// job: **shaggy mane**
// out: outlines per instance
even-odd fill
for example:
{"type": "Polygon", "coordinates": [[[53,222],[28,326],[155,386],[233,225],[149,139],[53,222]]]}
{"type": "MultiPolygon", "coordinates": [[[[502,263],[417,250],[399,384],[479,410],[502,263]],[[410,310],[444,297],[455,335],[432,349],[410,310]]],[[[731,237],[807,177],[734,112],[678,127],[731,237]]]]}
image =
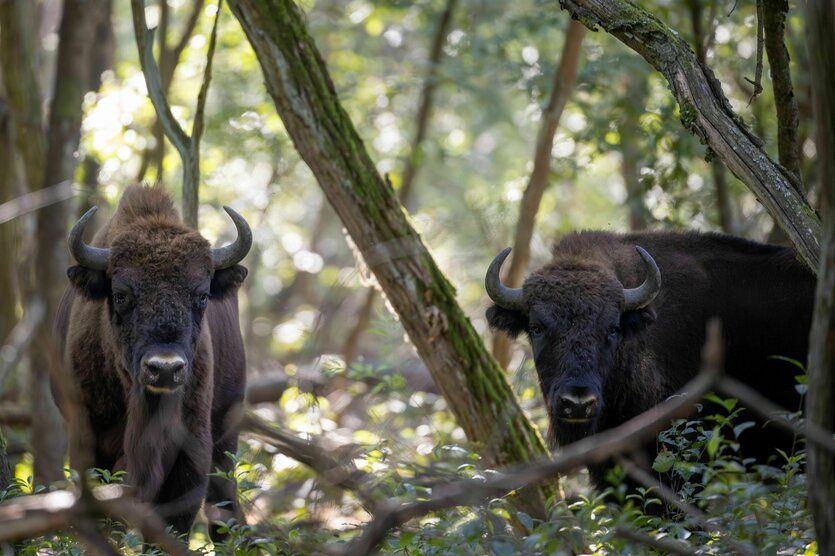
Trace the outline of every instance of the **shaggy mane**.
{"type": "Polygon", "coordinates": [[[123,194],[113,219],[118,222],[120,228],[141,219],[152,219],[180,224],[180,217],[174,206],[173,200],[161,184],[150,186],[139,184],[128,186],[123,194]]]}

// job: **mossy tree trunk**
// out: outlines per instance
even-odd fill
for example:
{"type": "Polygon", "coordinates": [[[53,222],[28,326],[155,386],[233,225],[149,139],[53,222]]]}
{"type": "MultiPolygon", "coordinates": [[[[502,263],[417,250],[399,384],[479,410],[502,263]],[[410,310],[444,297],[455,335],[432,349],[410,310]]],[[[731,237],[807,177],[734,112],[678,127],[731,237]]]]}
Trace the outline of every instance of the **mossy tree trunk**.
{"type": "Polygon", "coordinates": [[[601,27],[641,55],[667,79],[680,108],[681,120],[686,129],[698,137],[754,194],[792,241],[808,267],[817,272],[820,254],[821,223],[796,185],[794,176],[768,156],[761,148],[762,141],[752,134],[733,111],[712,71],[698,61],[696,55],[684,39],[653,15],[627,0],[559,0],[562,7],[592,30],[601,27]]]}
{"type": "Polygon", "coordinates": [[[454,290],[411,225],[395,193],[378,172],[348,116],[339,101],[321,55],[305,27],[303,15],[293,0],[234,0],[229,3],[256,52],[264,74],[267,89],[299,153],[312,170],[319,183],[390,302],[463,430],[491,466],[530,461],[548,454],[540,435],[522,412],[506,378],[457,303],[454,290]]]}
{"type": "MultiPolygon", "coordinates": [[[[813,423],[830,431],[835,430],[835,81],[835,0],[811,0],[806,4],[807,50],[809,54],[819,171],[821,178],[821,209],[824,225],[823,246],[810,344],[810,358],[806,406],[807,418],[813,423]]],[[[814,517],[818,546],[821,555],[835,555],[835,459],[835,455],[818,445],[810,443],[808,447],[808,489],[809,501],[814,517]]]]}

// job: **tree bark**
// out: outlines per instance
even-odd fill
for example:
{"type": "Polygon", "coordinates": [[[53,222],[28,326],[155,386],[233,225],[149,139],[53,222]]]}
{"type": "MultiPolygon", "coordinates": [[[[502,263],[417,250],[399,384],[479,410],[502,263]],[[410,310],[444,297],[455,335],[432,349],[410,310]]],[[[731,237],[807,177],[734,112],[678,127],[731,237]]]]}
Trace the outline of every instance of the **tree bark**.
{"type": "MultiPolygon", "coordinates": [[[[49,375],[62,370],[49,368],[55,361],[48,355],[56,349],[52,332],[52,319],[61,297],[65,281],[63,277],[69,262],[66,246],[66,236],[69,212],[69,201],[50,204],[37,213],[35,260],[31,282],[35,285],[33,293],[45,302],[48,316],[35,329],[35,340],[30,351],[33,377],[32,396],[34,468],[36,481],[50,482],[64,479],[63,465],[66,442],[49,386],[49,375]]],[[[90,83],[91,38],[95,31],[99,13],[103,6],[102,0],[65,0],[59,35],[54,94],[50,107],[44,177],[40,187],[44,188],[73,179],[78,160],[77,152],[80,135],[83,97],[90,83]]]]}
{"type": "MultiPolygon", "coordinates": [[[[808,1],[806,5],[806,39],[809,58],[816,132],[817,157],[821,178],[821,209],[824,225],[823,248],[816,295],[816,303],[810,340],[810,359],[808,373],[808,390],[806,398],[806,416],[809,421],[829,431],[835,430],[835,76],[835,0],[808,1]]],[[[820,555],[835,556],[835,455],[815,443],[807,445],[808,455],[808,488],[809,504],[813,514],[820,555]]]]}
{"type": "Polygon", "coordinates": [[[795,180],[794,184],[800,193],[803,193],[800,165],[800,144],[798,138],[799,115],[797,102],[793,89],[790,68],[790,59],[784,40],[786,17],[789,8],[787,0],[762,0],[765,37],[764,44],[769,63],[777,120],[778,155],[780,164],[794,176],[795,180]]]}
{"type": "MultiPolygon", "coordinates": [[[[2,262],[0,262],[0,345],[5,341],[17,320],[16,312],[19,299],[17,283],[17,240],[18,228],[15,221],[0,224],[0,253],[2,253],[2,262]]],[[[8,107],[0,83],[0,169],[0,204],[5,203],[16,196],[16,161],[14,145],[14,130],[12,114],[8,107]]]]}
{"type": "MultiPolygon", "coordinates": [[[[433,103],[434,93],[437,87],[438,71],[442,58],[443,50],[457,0],[447,0],[445,8],[441,13],[433,38],[428,65],[428,71],[421,90],[414,135],[406,162],[399,194],[400,201],[407,210],[412,210],[413,194],[413,184],[423,158],[422,145],[428,129],[433,103]]],[[[347,336],[341,350],[347,367],[353,362],[360,341],[370,323],[377,296],[377,289],[369,288],[355,324],[347,336]]]]}
{"type": "MultiPolygon", "coordinates": [[[[319,52],[305,27],[302,14],[293,0],[234,0],[229,3],[251,42],[263,71],[267,89],[285,126],[302,158],[306,161],[398,315],[462,429],[480,451],[488,465],[498,466],[547,456],[543,440],[521,410],[503,372],[484,347],[478,335],[456,301],[454,291],[408,220],[394,191],[380,176],[342,105],[319,52]]],[[[521,502],[541,511],[543,505],[534,492],[521,502]]],[[[547,493],[556,494],[554,488],[546,488],[547,493]]]]}
{"type": "Polygon", "coordinates": [[[591,29],[601,27],[640,54],[668,80],[672,92],[680,106],[681,120],[686,129],[700,138],[753,193],[785,231],[810,269],[817,270],[819,265],[821,226],[819,220],[803,195],[794,187],[792,174],[771,159],[761,148],[761,141],[748,130],[733,111],[712,71],[700,63],[686,41],[655,17],[627,0],[560,0],[561,6],[591,29]]]}
{"type": "MultiPolygon", "coordinates": [[[[723,233],[733,233],[735,229],[733,204],[731,198],[724,165],[718,158],[712,157],[710,163],[714,184],[718,221],[723,233]]],[[[715,16],[716,1],[712,6],[708,21],[708,25],[711,30],[710,35],[705,34],[702,18],[703,10],[702,0],[689,0],[689,4],[696,57],[699,62],[703,67],[707,67],[707,52],[714,39],[713,26],[713,20],[715,16]]]]}
{"type": "MultiPolygon", "coordinates": [[[[579,61],[582,39],[586,31],[579,22],[571,20],[568,27],[559,66],[556,72],[548,104],[542,115],[542,122],[538,133],[535,147],[532,172],[521,199],[515,233],[511,259],[504,281],[509,287],[520,287],[525,269],[530,259],[530,246],[537,214],[545,190],[549,183],[553,141],[560,118],[575,83],[579,61]]],[[[504,369],[510,362],[512,341],[504,332],[496,331],[493,343],[493,354],[504,369]]]]}

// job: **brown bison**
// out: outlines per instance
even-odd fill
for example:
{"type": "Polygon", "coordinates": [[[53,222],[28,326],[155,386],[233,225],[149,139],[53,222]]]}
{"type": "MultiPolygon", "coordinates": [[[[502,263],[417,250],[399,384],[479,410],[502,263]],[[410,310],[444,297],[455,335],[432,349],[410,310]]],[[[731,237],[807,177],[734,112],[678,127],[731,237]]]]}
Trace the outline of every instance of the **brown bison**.
{"type": "MultiPolygon", "coordinates": [[[[553,259],[528,277],[521,288],[508,288],[501,283],[498,272],[510,249],[498,255],[487,270],[486,290],[495,304],[486,311],[490,325],[515,337],[523,331],[528,335],[551,426],[552,442],[563,445],[618,425],[665,400],[698,373],[707,320],[716,316],[722,321],[726,372],[751,385],[782,407],[798,410],[800,402],[791,365],[770,356],[778,355],[805,362],[816,278],[800,263],[794,250],[713,233],[631,233],[581,232],[568,235],[553,247],[553,259]]],[[[764,462],[778,444],[774,427],[754,427],[739,436],[743,454],[764,462]]],[[[592,480],[600,486],[608,466],[590,468],[592,480]]],[[[647,448],[652,457],[656,445],[647,448]]]]}
{"type": "Polygon", "coordinates": [[[236,452],[238,435],[236,414],[243,400],[245,383],[245,356],[238,320],[237,291],[248,271],[238,264],[251,248],[252,236],[247,222],[231,208],[226,208],[238,231],[236,242],[214,250],[200,234],[182,224],[171,199],[161,187],[131,186],[126,190],[112,219],[97,233],[90,246],[81,237],[96,208],[92,208],[72,228],[68,245],[78,265],[68,268],[69,283],[57,315],[56,326],[68,372],[78,387],[91,424],[95,467],[127,470],[126,481],[136,487],[139,499],[152,503],[158,513],[181,534],[188,532],[204,498],[211,518],[237,517],[236,482],[208,475],[216,468],[228,473],[234,465],[225,452],[236,452]]]}

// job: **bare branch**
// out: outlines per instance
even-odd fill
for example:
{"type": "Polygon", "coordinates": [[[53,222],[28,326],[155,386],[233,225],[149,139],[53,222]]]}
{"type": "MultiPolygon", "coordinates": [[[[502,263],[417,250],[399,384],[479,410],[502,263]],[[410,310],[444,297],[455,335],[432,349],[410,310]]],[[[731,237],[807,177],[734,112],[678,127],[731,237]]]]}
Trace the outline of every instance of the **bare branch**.
{"type": "Polygon", "coordinates": [[[604,462],[616,454],[627,452],[649,439],[669,425],[670,420],[687,415],[692,412],[693,406],[713,385],[719,377],[722,355],[718,324],[712,321],[708,329],[708,340],[703,351],[703,366],[701,372],[677,393],[661,404],[639,415],[619,426],[596,434],[569,445],[556,454],[553,460],[540,461],[514,469],[495,478],[483,481],[461,480],[436,487],[426,500],[404,505],[393,502],[387,504],[387,511],[380,513],[367,525],[361,537],[347,547],[345,554],[370,554],[391,529],[430,512],[457,506],[481,504],[488,497],[499,497],[533,484],[586,465],[604,462]]]}
{"type": "Polygon", "coordinates": [[[65,180],[50,186],[39,189],[10,200],[0,205],[0,224],[2,224],[29,213],[33,212],[50,205],[62,202],[71,198],[75,195],[72,180],[65,180]]]}
{"type": "Polygon", "coordinates": [[[31,412],[25,406],[11,402],[0,402],[0,424],[7,425],[30,425],[32,420],[31,412]]]}
{"type": "Polygon", "coordinates": [[[763,0],[756,0],[757,12],[757,56],[756,61],[755,76],[754,80],[745,79],[754,86],[754,91],[748,102],[748,106],[758,96],[762,93],[763,88],[761,83],[762,79],[763,61],[764,28],[763,5],[763,0]]]}
{"type": "Polygon", "coordinates": [[[0,348],[0,393],[2,393],[4,383],[9,373],[18,360],[20,356],[28,347],[34,336],[34,331],[45,317],[46,311],[44,303],[38,299],[32,299],[25,309],[23,318],[12,330],[5,342],[0,348]]]}
{"type": "Polygon", "coordinates": [[[212,73],[212,65],[217,39],[217,34],[219,21],[222,10],[222,0],[218,0],[217,10],[211,33],[208,47],[206,65],[203,78],[198,96],[191,138],[191,147],[194,155],[197,156],[199,152],[199,144],[204,130],[205,106],[212,73]]]}
{"type": "Polygon", "coordinates": [[[663,538],[655,538],[642,531],[625,527],[617,527],[614,532],[618,536],[656,549],[665,554],[676,554],[682,556],[697,556],[698,553],[690,549],[684,545],[672,540],[663,538]]]}
{"type": "Polygon", "coordinates": [[[728,376],[723,376],[716,387],[726,395],[737,399],[750,410],[777,426],[791,433],[804,436],[810,441],[826,449],[835,454],[835,438],[831,432],[824,429],[807,419],[801,423],[793,422],[787,418],[793,412],[777,405],[752,388],[741,382],[728,376]]]}

